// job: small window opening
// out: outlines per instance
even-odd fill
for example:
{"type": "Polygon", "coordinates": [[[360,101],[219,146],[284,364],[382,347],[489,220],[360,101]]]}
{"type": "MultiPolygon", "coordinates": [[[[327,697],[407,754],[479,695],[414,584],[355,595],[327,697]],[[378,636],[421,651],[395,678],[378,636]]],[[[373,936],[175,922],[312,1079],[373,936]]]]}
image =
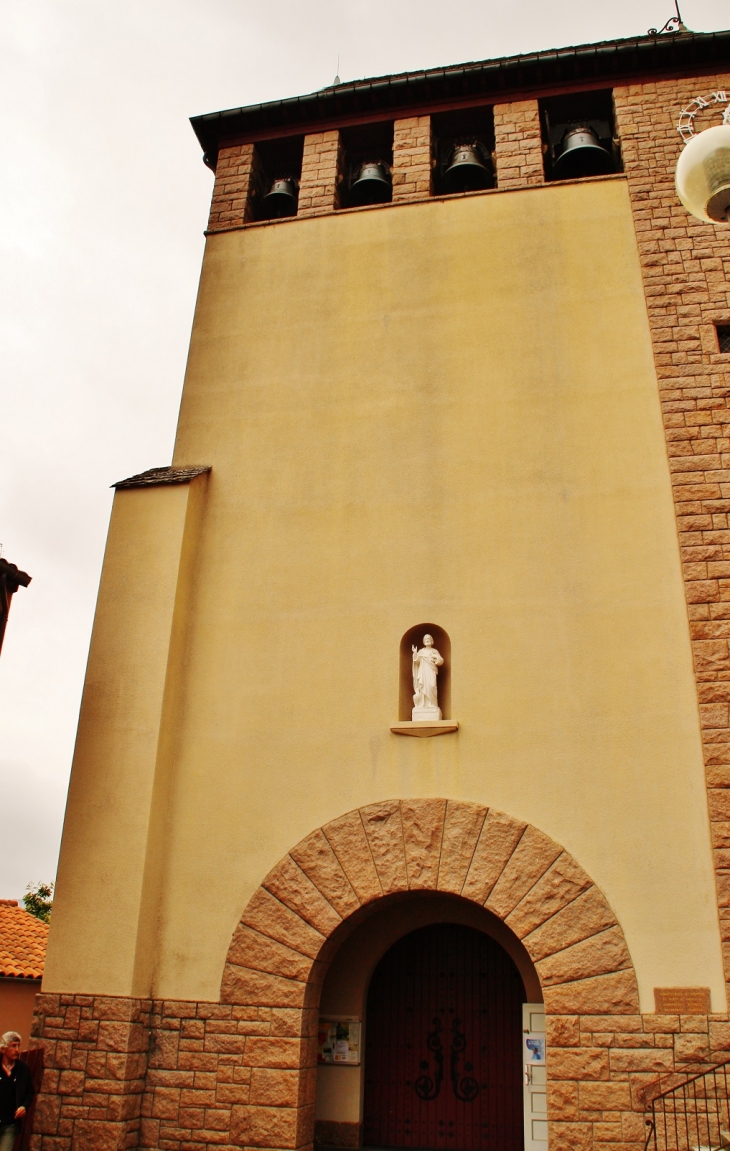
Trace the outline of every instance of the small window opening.
{"type": "Polygon", "coordinates": [[[612,90],[573,94],[545,99],[539,101],[546,180],[566,180],[613,173],[621,170],[620,150],[615,134],[615,123],[612,90]]]}
{"type": "Polygon", "coordinates": [[[392,177],[394,125],[392,121],[362,125],[341,130],[341,139],[343,150],[343,178],[340,189],[341,207],[353,207],[388,202],[392,201],[392,177]]]}
{"type": "Polygon", "coordinates": [[[437,670],[437,700],[443,719],[451,719],[451,641],[446,631],[441,627],[433,623],[423,623],[410,628],[403,636],[400,643],[400,673],[398,718],[402,721],[411,721],[414,704],[413,647],[420,650],[424,645],[424,637],[429,634],[433,640],[433,646],[444,660],[437,670]]]}
{"type": "Polygon", "coordinates": [[[303,156],[303,136],[297,136],[258,142],[256,146],[257,165],[254,192],[252,197],[254,216],[258,220],[282,218],[296,215],[303,156]]]}
{"type": "Polygon", "coordinates": [[[431,117],[435,159],[434,192],[438,195],[481,190],[494,187],[496,183],[494,157],[495,142],[493,108],[487,106],[435,114],[431,117]]]}
{"type": "Polygon", "coordinates": [[[726,325],[720,325],[716,325],[718,341],[719,351],[724,354],[730,354],[730,324],[726,325]]]}

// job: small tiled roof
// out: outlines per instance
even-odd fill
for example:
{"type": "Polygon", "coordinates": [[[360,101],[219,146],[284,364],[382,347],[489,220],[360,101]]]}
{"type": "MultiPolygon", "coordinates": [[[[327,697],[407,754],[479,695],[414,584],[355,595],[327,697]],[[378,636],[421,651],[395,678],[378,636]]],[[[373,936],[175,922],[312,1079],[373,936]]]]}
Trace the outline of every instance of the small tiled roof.
{"type": "Polygon", "coordinates": [[[211,465],[193,465],[195,466],[177,467],[169,466],[154,468],[147,471],[117,482],[111,486],[117,489],[137,488],[141,487],[165,484],[176,484],[187,483],[198,476],[211,470],[211,465]]]}
{"type": "Polygon", "coordinates": [[[0,899],[0,977],[33,978],[41,978],[43,973],[49,926],[19,906],[16,900],[0,899]]]}

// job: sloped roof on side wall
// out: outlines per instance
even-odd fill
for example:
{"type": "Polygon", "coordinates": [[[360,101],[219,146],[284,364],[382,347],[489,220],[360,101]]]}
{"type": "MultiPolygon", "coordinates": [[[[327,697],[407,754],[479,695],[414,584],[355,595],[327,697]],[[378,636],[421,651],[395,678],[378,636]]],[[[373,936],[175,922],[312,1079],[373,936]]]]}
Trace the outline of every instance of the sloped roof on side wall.
{"type": "Polygon", "coordinates": [[[43,973],[49,927],[22,908],[13,900],[0,900],[0,977],[31,978],[41,978],[43,973]]]}

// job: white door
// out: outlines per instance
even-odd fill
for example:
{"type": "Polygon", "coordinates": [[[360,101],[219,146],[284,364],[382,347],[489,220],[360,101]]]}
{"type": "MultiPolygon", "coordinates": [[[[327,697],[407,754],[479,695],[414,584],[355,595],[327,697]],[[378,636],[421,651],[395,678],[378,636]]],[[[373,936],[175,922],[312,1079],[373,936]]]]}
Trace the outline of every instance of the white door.
{"type": "Polygon", "coordinates": [[[525,1151],[547,1151],[547,1106],[545,1044],[546,1040],[545,1008],[543,1004],[523,1004],[523,1041],[522,1045],[524,1078],[524,1135],[525,1151]]]}

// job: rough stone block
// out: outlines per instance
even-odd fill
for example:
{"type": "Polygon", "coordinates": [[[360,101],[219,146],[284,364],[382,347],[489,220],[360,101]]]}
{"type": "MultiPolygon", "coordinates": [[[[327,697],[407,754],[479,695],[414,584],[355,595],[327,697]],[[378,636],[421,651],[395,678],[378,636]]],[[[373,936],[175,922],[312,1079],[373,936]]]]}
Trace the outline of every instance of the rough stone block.
{"type": "MultiPolygon", "coordinates": [[[[180,1033],[180,1037],[186,1039],[203,1039],[205,1035],[205,1024],[203,1020],[197,1019],[185,1019],[181,1021],[180,1033]]],[[[257,939],[268,945],[274,946],[270,940],[265,937],[257,936],[257,939]]],[[[230,956],[230,951],[229,956],[233,962],[238,962],[235,958],[230,956]]],[[[252,962],[249,966],[256,967],[252,962]]],[[[234,933],[234,942],[236,937],[234,933]]],[[[249,934],[256,934],[252,932],[249,934]]]]}
{"type": "Polygon", "coordinates": [[[549,955],[562,950],[615,924],[615,918],[600,890],[593,885],[588,890],[542,925],[522,940],[535,963],[549,955]]]}
{"type": "Polygon", "coordinates": [[[231,1114],[230,1138],[236,1146],[250,1146],[268,1149],[272,1148],[293,1149],[297,1147],[297,1108],[254,1107],[250,1106],[233,1106],[231,1114]]]}
{"type": "Polygon", "coordinates": [[[484,904],[525,831],[527,825],[503,813],[490,809],[485,819],[469,868],[462,893],[467,898],[484,904]]]}
{"type": "Polygon", "coordinates": [[[319,1011],[311,1009],[273,1008],[271,1014],[270,1027],[272,1036],[299,1037],[308,1037],[317,1034],[319,1011]]]}
{"type": "Polygon", "coordinates": [[[53,1135],[57,1133],[62,1101],[59,1096],[44,1092],[38,1098],[35,1110],[34,1129],[36,1133],[47,1135],[53,1135]]]}
{"type": "Polygon", "coordinates": [[[408,885],[411,890],[422,889],[435,889],[437,884],[446,806],[446,801],[439,799],[426,799],[422,800],[403,800],[400,805],[402,822],[408,885]]]}
{"type": "MultiPolygon", "coordinates": [[[[267,936],[262,935],[244,924],[239,924],[228,952],[228,962],[235,965],[265,972],[305,982],[309,977],[313,964],[312,959],[267,936]]],[[[203,1031],[203,1024],[199,1023],[201,1038],[203,1031]]]]}
{"type": "Polygon", "coordinates": [[[679,1017],[675,1015],[650,1014],[642,1017],[643,1030],[649,1033],[653,1033],[657,1032],[666,1034],[680,1031],[680,1024],[679,1017]]]}
{"type": "Polygon", "coordinates": [[[517,905],[507,918],[507,924],[521,939],[576,899],[580,894],[591,886],[590,878],[567,853],[562,853],[544,875],[517,905]]]}
{"type": "Polygon", "coordinates": [[[606,1080],[609,1076],[609,1056],[607,1050],[600,1048],[548,1048],[548,1062],[550,1078],[554,1080],[606,1080]]]}
{"type": "Polygon", "coordinates": [[[65,1070],[59,1075],[58,1091],[60,1095],[80,1095],[83,1090],[85,1079],[84,1072],[65,1070]]]}
{"type": "Polygon", "coordinates": [[[139,1146],[142,1148],[157,1148],[160,1136],[160,1121],[148,1118],[142,1118],[140,1126],[140,1135],[139,1146]]]}
{"type": "Polygon", "coordinates": [[[590,1124],[579,1122],[552,1121],[549,1125],[549,1142],[551,1146],[562,1151],[593,1151],[592,1129],[590,1124]]]}
{"type": "Polygon", "coordinates": [[[221,997],[226,1003],[255,1004],[265,1006],[305,1006],[308,984],[228,964],[225,968],[221,988],[221,997]]]}
{"type": "Polygon", "coordinates": [[[250,1037],[247,1042],[244,1057],[244,1066],[268,1068],[297,1069],[304,1064],[303,1056],[304,1044],[299,1040],[276,1037],[250,1037]]]}
{"type": "Polygon", "coordinates": [[[181,1094],[180,1089],[159,1087],[154,1090],[152,1106],[152,1117],[159,1119],[177,1120],[178,1112],[181,1100],[181,1094]]]}
{"type": "Polygon", "coordinates": [[[616,1111],[631,1110],[632,1103],[629,1082],[616,1083],[604,1082],[581,1082],[579,1086],[579,1101],[580,1109],[584,1111],[616,1111]]]}
{"type": "Polygon", "coordinates": [[[562,852],[560,846],[536,828],[528,826],[486,901],[486,907],[504,920],[523,897],[545,873],[562,852]]]}
{"type": "Polygon", "coordinates": [[[153,1030],[148,1059],[149,1068],[175,1068],[177,1063],[179,1035],[176,1031],[160,1030],[153,1030]]]}
{"type": "Polygon", "coordinates": [[[450,800],[447,804],[438,877],[438,890],[461,894],[488,809],[480,805],[450,800]]]}
{"type": "Polygon", "coordinates": [[[578,1119],[578,1085],[575,1081],[549,1080],[547,1085],[548,1105],[548,1113],[552,1119],[558,1119],[572,1121],[578,1119]]]}
{"type": "Polygon", "coordinates": [[[571,1047],[578,1046],[580,1042],[580,1018],[576,1016],[548,1016],[547,1021],[547,1042],[552,1047],[571,1047]]]}
{"type": "Polygon", "coordinates": [[[146,1051],[149,1043],[148,1031],[140,1025],[123,1022],[109,1021],[100,1022],[99,1030],[98,1045],[101,1050],[124,1053],[132,1051],[146,1051]]]}
{"type": "Polygon", "coordinates": [[[669,1049],[648,1048],[644,1049],[617,1049],[610,1051],[611,1072],[665,1072],[673,1070],[674,1064],[673,1052],[669,1049]]]}
{"type": "Polygon", "coordinates": [[[549,1014],[623,1014],[637,1014],[639,1009],[638,991],[633,970],[629,970],[559,985],[545,989],[545,1001],[546,1009],[549,1014]]]}
{"type": "Polygon", "coordinates": [[[629,1143],[638,1144],[639,1147],[643,1147],[645,1143],[647,1131],[645,1123],[644,1115],[625,1111],[621,1115],[622,1131],[622,1138],[625,1143],[629,1143]]]}
{"type": "Polygon", "coordinates": [[[386,801],[363,808],[360,813],[382,890],[384,894],[408,890],[408,879],[406,866],[400,805],[399,801],[386,801]]]}
{"type": "Polygon", "coordinates": [[[218,1105],[224,1105],[231,1106],[235,1104],[248,1104],[251,1102],[250,1095],[250,1088],[248,1084],[241,1084],[220,1082],[217,1086],[215,1098],[218,1105]]]}
{"type": "Polygon", "coordinates": [[[708,791],[708,796],[710,815],[710,819],[714,822],[724,822],[730,820],[730,789],[722,788],[723,789],[713,788],[708,791]]]}
{"type": "Polygon", "coordinates": [[[95,996],[93,1000],[93,1017],[101,1020],[135,1023],[147,1021],[151,1007],[151,1000],[134,998],[110,996],[95,996]]]}
{"type": "Polygon", "coordinates": [[[730,1050],[730,1023],[720,1022],[710,1022],[709,1029],[710,1046],[712,1051],[723,1052],[730,1050]]]}
{"type": "Polygon", "coordinates": [[[352,887],[362,904],[368,903],[382,895],[382,891],[359,811],[353,811],[327,824],[323,830],[337,857],[352,887]]]}
{"type": "Polygon", "coordinates": [[[73,1146],[74,1151],[124,1151],[126,1144],[126,1125],[122,1123],[103,1122],[79,1119],[74,1123],[73,1146]]]}
{"type": "Polygon", "coordinates": [[[245,1049],[246,1041],[246,1036],[242,1034],[240,1035],[215,1035],[207,1037],[205,1044],[205,1051],[216,1058],[219,1056],[227,1056],[237,1058],[241,1058],[245,1049]]]}
{"type": "Polygon", "coordinates": [[[263,888],[259,888],[245,909],[241,922],[250,926],[261,933],[271,937],[312,958],[317,958],[326,937],[263,888]]]}
{"type": "Polygon", "coordinates": [[[537,963],[537,970],[543,987],[591,977],[632,967],[630,958],[621,929],[616,926],[566,949],[556,953],[537,963]]]}
{"type": "Polygon", "coordinates": [[[273,869],[265,879],[262,886],[324,936],[331,934],[342,921],[341,917],[289,855],[273,869]]]}
{"type": "Polygon", "coordinates": [[[710,1049],[708,1034],[683,1034],[674,1036],[674,1048],[675,1058],[678,1063],[699,1062],[707,1060],[710,1049]]]}
{"type": "Polygon", "coordinates": [[[252,1073],[250,1088],[250,1104],[269,1107],[296,1107],[300,1102],[300,1083],[301,1075],[298,1071],[266,1068],[255,1068],[252,1073]]]}
{"type": "Polygon", "coordinates": [[[298,865],[343,919],[360,907],[360,902],[338,860],[330,844],[322,830],[317,830],[295,847],[290,854],[298,865]]]}

